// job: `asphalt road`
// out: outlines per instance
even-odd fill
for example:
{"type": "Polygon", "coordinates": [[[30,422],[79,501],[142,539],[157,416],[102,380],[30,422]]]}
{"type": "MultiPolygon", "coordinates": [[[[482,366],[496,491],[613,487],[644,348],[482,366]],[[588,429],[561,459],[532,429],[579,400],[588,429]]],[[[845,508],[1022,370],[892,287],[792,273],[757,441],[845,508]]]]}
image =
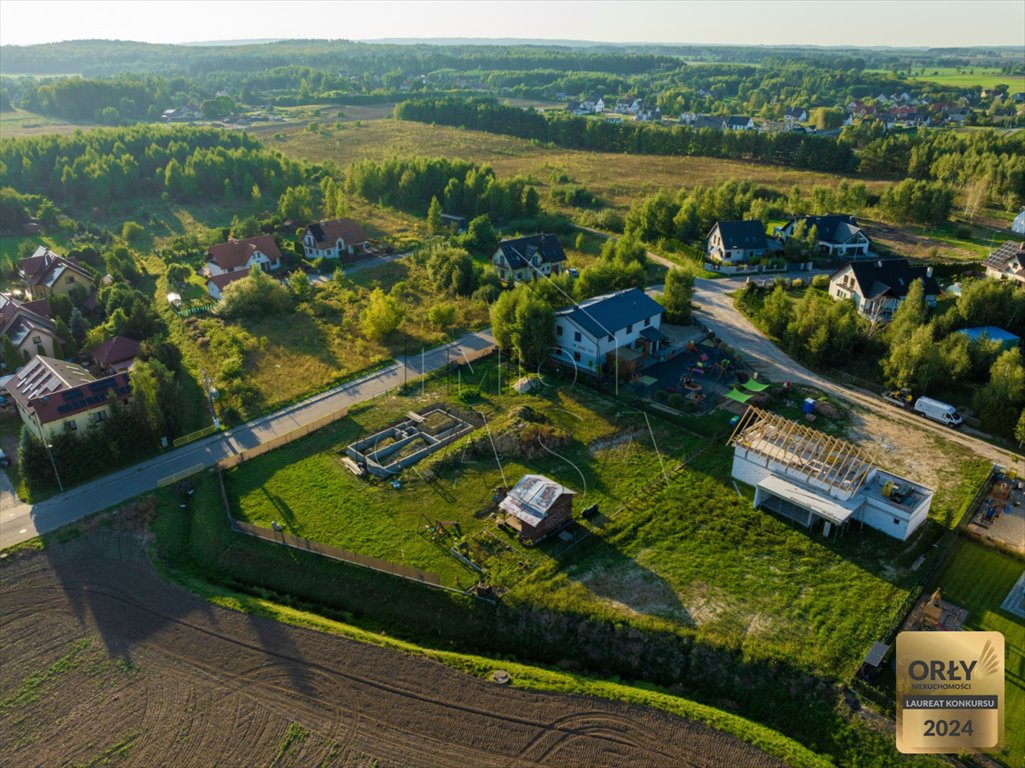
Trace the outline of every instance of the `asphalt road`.
{"type": "Polygon", "coordinates": [[[444,367],[448,362],[493,346],[494,340],[488,329],[464,335],[454,342],[427,351],[422,355],[410,353],[407,372],[401,360],[375,372],[224,432],[197,441],[128,468],[76,487],[35,505],[18,502],[11,492],[4,492],[5,475],[0,483],[0,548],[9,547],[53,530],[153,489],[159,480],[190,468],[211,466],[221,459],[267,441],[343,408],[365,401],[402,385],[406,378],[412,379],[444,367]]]}
{"type": "MultiPolygon", "coordinates": [[[[899,408],[882,400],[879,394],[847,384],[838,384],[809,370],[788,356],[758,330],[734,305],[729,293],[739,289],[743,284],[744,278],[724,279],[697,279],[695,283],[694,302],[699,308],[695,313],[695,318],[706,327],[710,328],[730,346],[736,348],[747,363],[774,381],[791,381],[798,384],[814,387],[833,396],[864,407],[887,419],[928,430],[948,440],[968,447],[980,456],[1003,466],[1016,466],[1021,472],[1025,467],[1025,458],[1006,449],[1001,449],[962,430],[954,430],[899,408]]],[[[838,359],[835,366],[842,367],[844,362],[838,359]]]]}
{"type": "MultiPolygon", "coordinates": [[[[208,467],[227,456],[252,447],[337,410],[372,398],[402,384],[405,376],[411,379],[445,366],[447,360],[492,346],[495,342],[488,328],[427,352],[423,359],[411,355],[406,373],[401,362],[248,423],[75,488],[35,505],[22,504],[2,488],[6,479],[0,471],[0,549],[23,542],[153,489],[159,480],[195,466],[208,467]]],[[[962,444],[988,460],[1025,471],[1025,458],[961,431],[956,431],[899,409],[882,400],[877,393],[828,380],[797,363],[757,330],[734,306],[729,293],[740,288],[745,278],[696,279],[694,298],[696,319],[741,353],[746,362],[772,380],[792,382],[814,387],[831,395],[866,408],[886,418],[931,431],[948,440],[962,444]]]]}

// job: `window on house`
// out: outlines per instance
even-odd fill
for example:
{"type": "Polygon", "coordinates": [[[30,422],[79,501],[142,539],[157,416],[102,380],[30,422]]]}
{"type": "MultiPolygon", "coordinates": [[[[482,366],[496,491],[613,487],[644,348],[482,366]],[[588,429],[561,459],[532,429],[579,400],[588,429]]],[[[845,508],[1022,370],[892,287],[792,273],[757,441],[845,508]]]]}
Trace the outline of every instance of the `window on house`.
{"type": "Polygon", "coordinates": [[[73,275],[68,275],[68,282],[72,282],[71,283],[75,282],[75,279],[73,275]]]}
{"type": "Polygon", "coordinates": [[[608,334],[607,340],[610,342],[614,342],[614,336],[610,334],[609,336],[608,334]]]}
{"type": "Polygon", "coordinates": [[[563,327],[561,326],[556,326],[556,335],[560,337],[563,335],[563,327]]]}
{"type": "Polygon", "coordinates": [[[573,354],[573,358],[576,362],[581,360],[581,356],[579,352],[574,352],[573,354]]]}
{"type": "Polygon", "coordinates": [[[77,425],[75,420],[71,419],[64,422],[64,427],[65,431],[77,431],[77,425]]]}
{"type": "Polygon", "coordinates": [[[582,340],[582,336],[581,332],[574,332],[574,341],[577,342],[581,342],[582,340]]]}
{"type": "Polygon", "coordinates": [[[91,423],[97,423],[103,421],[107,417],[107,413],[104,411],[96,411],[89,415],[91,423]]]}
{"type": "Polygon", "coordinates": [[[37,336],[33,337],[32,342],[35,344],[41,344],[41,338],[40,336],[37,336]]]}
{"type": "Polygon", "coordinates": [[[644,322],[644,326],[646,327],[650,326],[651,322],[651,318],[646,318],[644,322]]]}
{"type": "Polygon", "coordinates": [[[633,324],[629,324],[631,325],[628,325],[626,331],[628,334],[633,332],[633,324]]]}

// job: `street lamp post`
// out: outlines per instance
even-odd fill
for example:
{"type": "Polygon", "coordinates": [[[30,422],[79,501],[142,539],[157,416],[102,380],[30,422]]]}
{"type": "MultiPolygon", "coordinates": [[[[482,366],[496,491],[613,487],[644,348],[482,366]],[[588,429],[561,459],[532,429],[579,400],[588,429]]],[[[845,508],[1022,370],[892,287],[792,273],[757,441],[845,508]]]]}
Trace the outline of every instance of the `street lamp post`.
{"type": "Polygon", "coordinates": [[[44,440],[44,444],[45,446],[54,471],[60,492],[63,493],[64,491],[61,479],[51,450],[53,445],[44,440]]]}
{"type": "Polygon", "coordinates": [[[39,436],[44,445],[51,463],[60,492],[64,493],[62,482],[52,452],[52,446],[48,441],[47,436],[42,427],[40,418],[38,413],[33,409],[32,413],[35,417],[39,432],[39,436]]]}

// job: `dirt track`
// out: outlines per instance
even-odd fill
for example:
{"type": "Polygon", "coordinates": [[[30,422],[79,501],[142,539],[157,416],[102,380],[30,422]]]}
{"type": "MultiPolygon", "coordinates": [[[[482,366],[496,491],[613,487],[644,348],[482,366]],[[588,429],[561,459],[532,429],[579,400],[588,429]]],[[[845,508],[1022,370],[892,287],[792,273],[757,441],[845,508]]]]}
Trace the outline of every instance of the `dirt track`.
{"type": "Polygon", "coordinates": [[[8,766],[57,766],[87,764],[158,766],[509,766],[776,766],[782,763],[746,744],[701,725],[644,708],[584,697],[536,693],[497,686],[462,674],[434,662],[241,614],[206,603],[160,578],[145,559],[143,537],[137,527],[98,527],[79,539],[41,552],[14,555],[0,565],[0,764],[8,766]]]}

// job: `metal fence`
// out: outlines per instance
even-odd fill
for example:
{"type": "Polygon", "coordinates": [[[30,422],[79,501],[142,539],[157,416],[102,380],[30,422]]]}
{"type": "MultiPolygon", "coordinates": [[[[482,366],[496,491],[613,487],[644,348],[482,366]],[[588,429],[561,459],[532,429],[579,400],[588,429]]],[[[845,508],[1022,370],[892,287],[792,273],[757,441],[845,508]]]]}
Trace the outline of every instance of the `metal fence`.
{"type": "Polygon", "coordinates": [[[205,468],[203,464],[197,464],[168,476],[164,477],[157,481],[157,488],[171,485],[200,472],[205,468]]]}
{"type": "Polygon", "coordinates": [[[193,441],[212,434],[218,430],[217,426],[211,424],[209,426],[191,433],[175,439],[172,444],[176,448],[193,441]]]}
{"type": "Polygon", "coordinates": [[[303,437],[329,424],[344,418],[347,414],[347,409],[341,409],[288,432],[271,439],[252,448],[245,449],[238,453],[220,460],[217,464],[218,469],[222,470],[229,469],[303,437]]]}

